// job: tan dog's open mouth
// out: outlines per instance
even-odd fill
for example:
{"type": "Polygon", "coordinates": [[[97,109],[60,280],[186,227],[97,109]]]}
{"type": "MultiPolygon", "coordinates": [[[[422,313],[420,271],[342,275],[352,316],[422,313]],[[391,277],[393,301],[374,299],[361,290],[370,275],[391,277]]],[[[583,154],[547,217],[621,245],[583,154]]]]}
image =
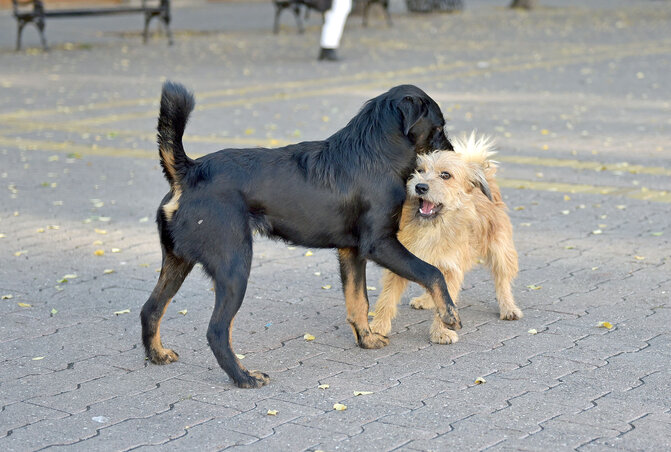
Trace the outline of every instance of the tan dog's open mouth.
{"type": "Polygon", "coordinates": [[[434,218],[442,209],[443,205],[442,203],[437,205],[429,201],[419,197],[419,207],[418,212],[419,216],[423,218],[430,219],[434,218]]]}

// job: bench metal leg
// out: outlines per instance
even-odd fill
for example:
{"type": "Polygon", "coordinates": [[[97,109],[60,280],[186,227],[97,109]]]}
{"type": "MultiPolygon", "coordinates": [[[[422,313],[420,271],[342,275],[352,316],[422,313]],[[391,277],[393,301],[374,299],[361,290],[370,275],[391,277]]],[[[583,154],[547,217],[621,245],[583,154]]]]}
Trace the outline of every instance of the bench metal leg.
{"type": "Polygon", "coordinates": [[[17,33],[16,50],[16,52],[20,51],[21,47],[21,39],[23,30],[26,24],[26,22],[22,20],[18,21],[17,33]]]}
{"type": "Polygon", "coordinates": [[[305,31],[304,25],[301,16],[300,6],[297,2],[292,8],[295,16],[299,34],[303,34],[305,31]]]}

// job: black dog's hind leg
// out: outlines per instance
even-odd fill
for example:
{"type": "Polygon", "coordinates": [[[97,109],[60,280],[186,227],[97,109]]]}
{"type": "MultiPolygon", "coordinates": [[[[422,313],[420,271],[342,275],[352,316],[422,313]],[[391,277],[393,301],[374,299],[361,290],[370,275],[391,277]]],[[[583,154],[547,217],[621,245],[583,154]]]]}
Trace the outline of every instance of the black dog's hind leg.
{"type": "Polygon", "coordinates": [[[388,237],[384,239],[378,239],[370,248],[370,258],[377,263],[404,278],[422,285],[426,289],[433,299],[439,316],[443,323],[450,329],[461,329],[461,323],[457,310],[449,294],[445,280],[440,270],[416,257],[410,252],[394,237],[388,237]]]}
{"type": "Polygon", "coordinates": [[[244,215],[236,215],[237,212],[228,217],[227,224],[214,225],[210,228],[219,237],[216,248],[207,250],[204,264],[206,271],[213,277],[215,285],[215,306],[212,314],[207,333],[208,342],[219,364],[239,388],[257,388],[269,383],[269,375],[256,371],[248,371],[243,367],[232,349],[232,334],[233,320],[241,305],[245,294],[252,261],[252,235],[244,215]]]}
{"type": "Polygon", "coordinates": [[[143,307],[141,312],[142,338],[147,358],[154,364],[167,364],[178,360],[178,354],[172,350],[163,347],[160,336],[160,323],[167,307],[187,276],[193,268],[193,264],[185,261],[164,250],[160,277],[151,295],[143,307]]]}
{"type": "Polygon", "coordinates": [[[371,331],[368,320],[369,301],[367,297],[366,278],[366,260],[360,257],[357,249],[353,248],[338,249],[341,276],[347,311],[347,319],[351,326],[358,345],[363,348],[376,349],[387,345],[389,341],[386,337],[371,331]]]}

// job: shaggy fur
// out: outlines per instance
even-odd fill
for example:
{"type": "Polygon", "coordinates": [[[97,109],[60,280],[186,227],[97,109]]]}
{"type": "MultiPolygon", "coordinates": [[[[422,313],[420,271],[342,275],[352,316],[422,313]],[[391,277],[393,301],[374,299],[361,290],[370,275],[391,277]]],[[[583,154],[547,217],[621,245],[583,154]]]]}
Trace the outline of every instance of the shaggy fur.
{"type": "MultiPolygon", "coordinates": [[[[493,274],[501,319],[514,320],[522,318],[522,312],[516,305],[510,288],[518,270],[517,253],[514,246],[512,226],[495,179],[496,165],[490,158],[494,154],[492,142],[487,138],[476,139],[473,132],[469,137],[453,140],[455,152],[439,151],[418,157],[418,168],[407,183],[408,198],[404,205],[398,238],[413,254],[437,267],[443,272],[450,292],[456,302],[466,272],[474,266],[478,258],[483,258],[493,274]],[[488,190],[491,195],[491,201],[484,195],[488,190]]],[[[407,285],[407,279],[385,270],[382,281],[382,291],[375,308],[375,316],[371,326],[373,331],[383,335],[389,334],[392,319],[396,316],[398,303],[407,285]]],[[[458,341],[457,333],[449,329],[436,317],[430,329],[431,342],[443,344],[458,341]]],[[[415,309],[430,309],[435,307],[431,298],[425,294],[413,299],[410,304],[415,309]]]]}
{"type": "Polygon", "coordinates": [[[314,248],[337,248],[348,319],[358,344],[364,348],[380,348],[388,343],[387,337],[370,331],[367,317],[368,309],[365,269],[369,259],[405,278],[419,283],[431,293],[439,316],[446,328],[460,328],[460,321],[441,271],[409,253],[396,237],[405,195],[405,183],[416,167],[417,154],[452,147],[443,130],[445,121],[437,104],[419,88],[411,85],[399,86],[367,102],[349,124],[324,141],[305,142],[276,149],[227,149],[193,160],[186,155],[181,141],[189,114],[194,106],[193,96],[182,86],[168,82],[163,87],[158,128],[158,141],[161,164],[171,188],[158,209],[157,220],[163,255],[163,266],[156,286],[141,312],[143,342],[147,356],[155,364],[166,364],[179,359],[175,352],[162,346],[160,335],[160,321],[166,308],[195,263],[199,262],[215,284],[215,304],[207,333],[208,342],[220,365],[239,387],[260,387],[270,380],[265,373],[245,370],[233,351],[231,341],[232,322],[244,298],[251,266],[253,232],[314,248]]]}

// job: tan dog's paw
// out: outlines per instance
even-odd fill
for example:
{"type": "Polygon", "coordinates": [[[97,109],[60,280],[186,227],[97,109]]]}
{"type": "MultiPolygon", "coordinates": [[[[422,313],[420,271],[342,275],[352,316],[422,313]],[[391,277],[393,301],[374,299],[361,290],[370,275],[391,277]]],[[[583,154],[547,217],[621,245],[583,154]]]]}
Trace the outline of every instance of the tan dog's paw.
{"type": "Polygon", "coordinates": [[[151,362],[159,365],[163,365],[178,361],[179,355],[174,351],[170,349],[162,348],[160,349],[153,349],[148,353],[148,357],[151,362]]]}
{"type": "Polygon", "coordinates": [[[441,344],[448,344],[457,342],[459,339],[458,334],[454,331],[445,326],[442,321],[438,318],[434,318],[430,331],[430,341],[434,343],[441,344]]]}
{"type": "Polygon", "coordinates": [[[379,349],[389,344],[389,340],[386,336],[373,332],[369,334],[361,337],[359,341],[359,346],[365,349],[379,349]]]}
{"type": "Polygon", "coordinates": [[[435,308],[435,304],[431,296],[426,293],[418,297],[413,298],[410,303],[410,306],[415,309],[422,310],[427,310],[435,308]]]}
{"type": "Polygon", "coordinates": [[[523,313],[518,307],[514,306],[510,308],[501,308],[500,313],[500,320],[517,320],[523,318],[523,313]]]}
{"type": "Polygon", "coordinates": [[[370,327],[373,333],[376,333],[383,336],[387,336],[391,329],[391,321],[376,316],[370,324],[370,327]]]}

